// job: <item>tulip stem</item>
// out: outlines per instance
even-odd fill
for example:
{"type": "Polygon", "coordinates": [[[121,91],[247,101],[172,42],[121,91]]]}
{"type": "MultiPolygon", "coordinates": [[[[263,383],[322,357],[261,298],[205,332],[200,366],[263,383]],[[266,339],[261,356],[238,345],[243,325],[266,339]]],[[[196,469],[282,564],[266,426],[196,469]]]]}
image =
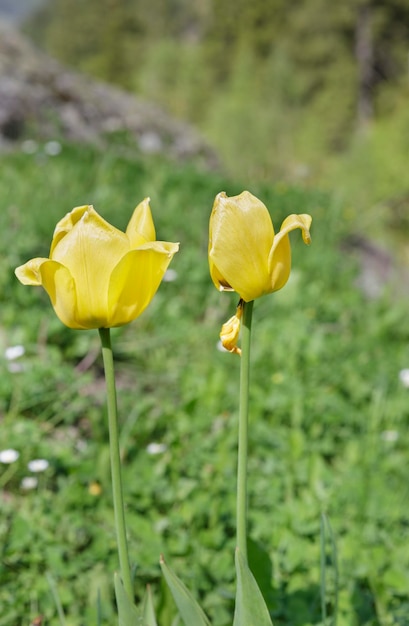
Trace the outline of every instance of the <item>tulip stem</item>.
{"type": "Polygon", "coordinates": [[[240,385],[239,421],[238,444],[237,494],[237,546],[247,563],[247,469],[248,447],[248,425],[249,403],[249,380],[250,360],[251,326],[253,306],[253,301],[243,303],[243,312],[241,332],[241,352],[240,385]]]}
{"type": "Polygon", "coordinates": [[[106,384],[109,433],[110,455],[114,511],[117,540],[117,544],[121,577],[125,590],[132,601],[134,596],[132,580],[129,559],[126,531],[122,481],[117,406],[117,402],[113,356],[111,343],[110,328],[100,328],[99,333],[101,341],[106,384]]]}

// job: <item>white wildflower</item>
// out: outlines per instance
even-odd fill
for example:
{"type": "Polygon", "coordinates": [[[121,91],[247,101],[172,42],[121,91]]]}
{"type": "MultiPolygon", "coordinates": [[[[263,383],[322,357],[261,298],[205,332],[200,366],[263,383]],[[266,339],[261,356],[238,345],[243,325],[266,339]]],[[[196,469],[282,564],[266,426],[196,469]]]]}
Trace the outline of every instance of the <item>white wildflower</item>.
{"type": "Polygon", "coordinates": [[[167,269],[163,277],[163,281],[166,282],[172,282],[176,280],[178,276],[177,272],[174,269],[170,268],[171,269],[167,269]]]}
{"type": "Polygon", "coordinates": [[[20,487],[24,490],[30,490],[35,489],[38,485],[38,481],[37,477],[31,476],[26,476],[21,480],[20,487]]]}
{"type": "Polygon", "coordinates": [[[150,442],[146,448],[148,454],[153,455],[161,454],[167,450],[167,447],[165,443],[150,442]]]}
{"type": "Polygon", "coordinates": [[[6,449],[1,451],[0,452],[0,463],[6,464],[10,464],[16,462],[19,457],[19,452],[14,449],[6,449]]]}
{"type": "Polygon", "coordinates": [[[398,440],[399,436],[399,432],[395,430],[386,430],[382,432],[381,433],[381,438],[385,441],[390,442],[394,442],[398,440]]]}
{"type": "Polygon", "coordinates": [[[409,388],[409,368],[405,368],[399,371],[399,378],[404,387],[409,388]]]}
{"type": "Polygon", "coordinates": [[[45,153],[50,156],[56,156],[61,153],[62,148],[61,144],[57,141],[49,141],[45,144],[44,149],[45,153]]]}
{"type": "Polygon", "coordinates": [[[34,459],[29,462],[27,466],[30,471],[34,473],[40,473],[46,470],[49,466],[49,462],[45,459],[34,459]]]}
{"type": "Polygon", "coordinates": [[[17,345],[13,346],[7,347],[4,353],[6,359],[9,360],[14,360],[24,355],[25,354],[25,350],[24,346],[20,345],[17,345]]]}

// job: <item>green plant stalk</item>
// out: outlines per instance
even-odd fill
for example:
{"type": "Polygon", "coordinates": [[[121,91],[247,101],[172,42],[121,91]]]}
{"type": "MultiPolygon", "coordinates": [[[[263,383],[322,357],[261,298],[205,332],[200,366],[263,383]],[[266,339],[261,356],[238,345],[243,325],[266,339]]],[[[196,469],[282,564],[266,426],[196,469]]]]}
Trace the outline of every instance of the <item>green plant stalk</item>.
{"type": "Polygon", "coordinates": [[[19,466],[15,463],[9,465],[0,478],[0,487],[2,490],[17,471],[18,467],[19,466]]]}
{"type": "Polygon", "coordinates": [[[123,585],[131,601],[134,599],[132,579],[131,574],[127,541],[122,481],[118,423],[116,390],[113,355],[109,328],[101,328],[99,331],[101,341],[107,394],[107,401],[109,432],[110,457],[114,508],[114,512],[120,570],[123,585]]]}
{"type": "Polygon", "coordinates": [[[50,573],[46,573],[46,577],[53,597],[57,610],[60,626],[66,626],[66,621],[64,612],[55,581],[50,573]]]}
{"type": "Polygon", "coordinates": [[[237,489],[237,545],[247,564],[247,489],[248,439],[249,390],[251,328],[253,305],[253,301],[243,303],[243,312],[241,328],[241,356],[240,379],[239,417],[238,450],[237,489]]]}

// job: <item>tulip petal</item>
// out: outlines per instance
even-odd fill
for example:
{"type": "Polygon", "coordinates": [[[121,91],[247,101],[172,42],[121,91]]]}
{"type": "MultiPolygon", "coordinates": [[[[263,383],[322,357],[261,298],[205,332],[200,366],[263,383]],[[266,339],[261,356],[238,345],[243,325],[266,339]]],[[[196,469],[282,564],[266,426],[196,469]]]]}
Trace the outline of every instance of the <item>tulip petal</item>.
{"type": "Polygon", "coordinates": [[[82,217],[84,213],[93,207],[87,205],[76,207],[70,212],[65,215],[57,224],[54,231],[53,238],[51,245],[50,252],[50,258],[52,258],[52,254],[54,249],[60,240],[67,234],[82,217]]]}
{"type": "Polygon", "coordinates": [[[49,296],[53,307],[57,315],[63,324],[70,328],[77,329],[81,329],[90,328],[90,326],[78,319],[77,308],[77,299],[74,279],[71,275],[68,269],[58,262],[50,260],[46,260],[40,265],[39,270],[41,277],[41,284],[49,296]]]}
{"type": "Polygon", "coordinates": [[[225,278],[219,271],[217,267],[213,261],[211,256],[209,256],[209,264],[210,274],[214,284],[219,291],[234,291],[234,289],[227,283],[225,278]]]}
{"type": "Polygon", "coordinates": [[[210,220],[209,245],[209,260],[211,276],[214,283],[219,290],[232,289],[238,293],[243,300],[249,301],[271,291],[267,260],[274,241],[274,230],[270,215],[264,204],[249,192],[246,191],[237,196],[229,198],[223,192],[216,197],[210,220]]]}
{"type": "Polygon", "coordinates": [[[66,326],[77,329],[89,329],[122,325],[133,319],[144,310],[154,295],[173,256],[178,251],[178,244],[152,241],[155,237],[155,230],[147,198],[136,207],[125,234],[104,220],[90,205],[76,207],[59,221],[54,231],[49,258],[35,258],[15,270],[16,275],[23,284],[43,286],[47,292],[57,315],[66,326]]]}
{"type": "Polygon", "coordinates": [[[236,314],[230,318],[227,322],[223,324],[220,334],[220,337],[223,347],[230,352],[235,353],[241,356],[241,349],[237,345],[238,340],[240,332],[242,315],[243,315],[243,302],[241,299],[239,303],[236,310],[236,314]]]}
{"type": "Polygon", "coordinates": [[[149,304],[156,292],[167,268],[173,256],[178,250],[178,244],[166,242],[151,242],[136,250],[132,250],[125,255],[114,269],[110,279],[108,297],[109,318],[107,322],[108,327],[120,326],[131,321],[140,315],[149,304]]]}
{"type": "Polygon", "coordinates": [[[268,259],[268,266],[270,274],[271,286],[270,291],[277,291],[283,287],[288,280],[291,269],[291,248],[288,233],[297,228],[301,229],[304,242],[308,245],[311,241],[309,230],[312,220],[311,216],[306,214],[296,215],[294,214],[287,217],[283,222],[280,230],[275,237],[268,259]]]}
{"type": "Polygon", "coordinates": [[[145,198],[135,209],[126,229],[126,233],[129,239],[131,249],[135,249],[148,242],[155,241],[156,237],[155,229],[149,204],[150,200],[149,198],[145,198]]]}
{"type": "Polygon", "coordinates": [[[15,274],[18,279],[21,283],[25,285],[38,286],[42,285],[42,279],[41,275],[40,270],[41,265],[50,259],[44,258],[38,258],[38,257],[30,260],[24,264],[20,266],[15,269],[15,274]]]}
{"type": "Polygon", "coordinates": [[[289,232],[299,227],[302,231],[302,235],[304,243],[308,245],[311,243],[310,229],[312,221],[312,217],[308,214],[293,214],[286,217],[283,222],[281,226],[280,231],[278,234],[279,236],[281,232],[289,232]]]}
{"type": "Polygon", "coordinates": [[[59,263],[45,258],[34,258],[16,269],[15,273],[20,282],[26,285],[42,286],[49,295],[52,305],[57,315],[64,324],[69,327],[79,329],[86,328],[76,320],[76,300],[75,283],[68,269],[59,263]]]}
{"type": "Polygon", "coordinates": [[[92,207],[88,207],[82,216],[58,243],[54,248],[52,258],[67,267],[75,281],[77,297],[78,319],[90,328],[95,328],[106,325],[106,321],[109,316],[108,305],[108,285],[113,270],[120,260],[129,250],[129,241],[127,236],[104,220],[92,207]]]}

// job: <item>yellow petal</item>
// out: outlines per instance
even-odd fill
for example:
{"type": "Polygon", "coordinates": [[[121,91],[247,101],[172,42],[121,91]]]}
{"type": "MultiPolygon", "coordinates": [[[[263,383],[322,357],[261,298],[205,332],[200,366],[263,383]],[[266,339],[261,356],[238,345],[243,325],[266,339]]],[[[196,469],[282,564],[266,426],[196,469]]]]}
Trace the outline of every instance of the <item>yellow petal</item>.
{"type": "Polygon", "coordinates": [[[308,245],[311,243],[310,229],[312,221],[312,217],[308,214],[293,214],[286,217],[281,226],[280,231],[277,236],[281,233],[287,233],[299,227],[302,231],[302,235],[304,243],[308,245]]]}
{"type": "Polygon", "coordinates": [[[54,249],[58,243],[67,233],[71,231],[75,224],[81,219],[83,215],[87,210],[92,209],[92,207],[88,205],[84,205],[79,207],[75,207],[72,211],[66,214],[57,224],[54,231],[53,238],[50,251],[50,258],[52,258],[52,254],[54,249]]]}
{"type": "Polygon", "coordinates": [[[235,353],[241,356],[241,349],[237,347],[237,344],[240,332],[241,325],[241,321],[243,309],[242,300],[240,302],[236,310],[236,314],[229,319],[222,327],[220,334],[220,337],[223,347],[230,352],[235,353]]]}
{"type": "Polygon", "coordinates": [[[129,241],[127,236],[100,217],[92,207],[88,207],[82,216],[57,244],[54,248],[52,258],[67,267],[75,282],[77,301],[78,319],[84,321],[87,327],[96,329],[98,322],[105,326],[108,315],[108,287],[112,272],[121,259],[130,249],[129,241]]]}
{"type": "Polygon", "coordinates": [[[58,262],[50,260],[46,260],[39,268],[42,284],[49,296],[53,307],[60,320],[68,327],[75,329],[98,328],[98,326],[94,326],[87,323],[87,320],[81,320],[78,315],[76,290],[74,281],[68,269],[58,262]]]}
{"type": "Polygon", "coordinates": [[[134,249],[150,241],[155,241],[156,237],[155,229],[149,204],[150,200],[149,198],[145,198],[135,209],[126,229],[126,233],[129,239],[131,248],[134,249]]]}
{"type": "Polygon", "coordinates": [[[149,206],[149,199],[145,199],[135,210],[128,226],[127,233],[123,233],[108,223],[89,205],[74,208],[56,226],[51,246],[50,259],[36,258],[17,268],[15,272],[22,284],[42,285],[47,292],[58,316],[66,326],[78,329],[89,329],[122,325],[139,315],[149,303],[157,289],[173,255],[178,249],[178,244],[150,241],[155,238],[155,230],[149,206]],[[139,248],[132,251],[131,244],[139,248]]]}
{"type": "Polygon", "coordinates": [[[20,266],[15,269],[15,274],[20,282],[25,285],[39,286],[42,285],[42,279],[40,271],[40,268],[43,263],[49,260],[45,258],[35,258],[30,260],[26,263],[20,266]]]}
{"type": "Polygon", "coordinates": [[[304,242],[308,244],[311,242],[309,230],[312,220],[311,216],[304,214],[299,215],[289,215],[283,222],[280,230],[275,237],[273,245],[269,255],[268,264],[270,275],[271,287],[270,291],[276,291],[282,288],[288,280],[291,269],[291,250],[289,237],[288,233],[297,228],[301,228],[304,242]]]}
{"type": "Polygon", "coordinates": [[[224,277],[219,271],[213,260],[211,256],[209,256],[209,264],[210,274],[213,282],[219,291],[235,291],[226,281],[224,277]]]}
{"type": "Polygon", "coordinates": [[[166,242],[151,242],[142,247],[127,253],[113,270],[109,285],[109,297],[108,302],[109,318],[106,325],[110,327],[123,325],[131,321],[140,315],[150,303],[158,288],[165,272],[173,256],[178,250],[178,244],[166,242]]]}
{"type": "Polygon", "coordinates": [[[43,286],[50,298],[53,307],[57,315],[64,324],[71,328],[81,329],[89,327],[79,322],[77,314],[75,285],[72,277],[69,271],[60,263],[43,258],[34,258],[16,269],[15,273],[18,279],[25,285],[43,286]]]}
{"type": "Polygon", "coordinates": [[[272,222],[268,211],[264,204],[249,192],[245,191],[239,195],[229,198],[223,192],[216,197],[210,220],[209,237],[209,263],[212,280],[218,289],[230,288],[237,292],[245,301],[250,301],[270,291],[270,278],[268,270],[268,257],[274,241],[274,231],[272,222]]]}

